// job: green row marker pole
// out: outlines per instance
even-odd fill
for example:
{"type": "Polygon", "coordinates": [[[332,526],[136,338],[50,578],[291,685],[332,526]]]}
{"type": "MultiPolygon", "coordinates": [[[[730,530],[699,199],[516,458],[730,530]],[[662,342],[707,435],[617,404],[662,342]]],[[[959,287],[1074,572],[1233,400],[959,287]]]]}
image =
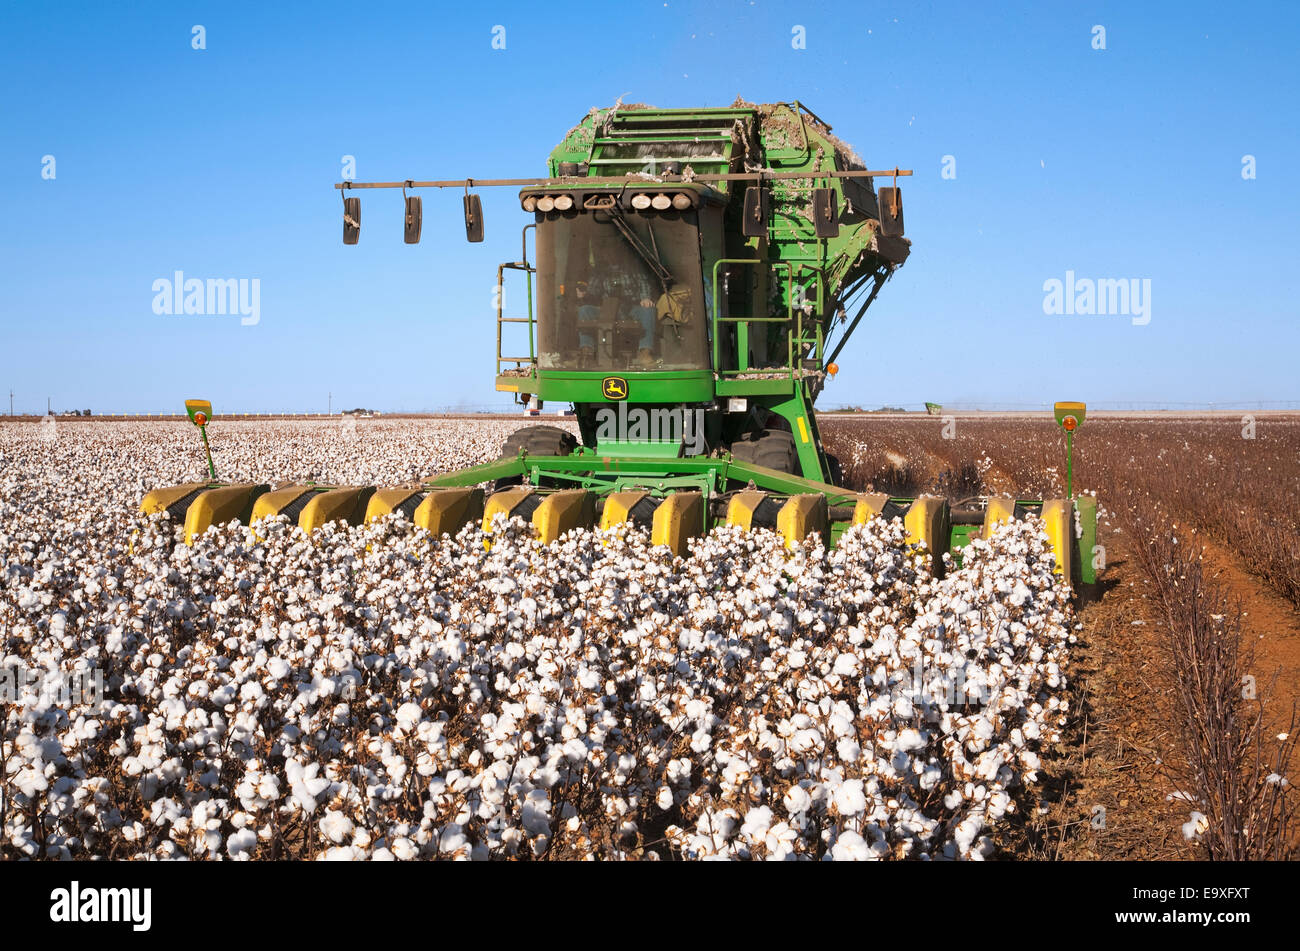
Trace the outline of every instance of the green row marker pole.
{"type": "Polygon", "coordinates": [[[210,447],[206,433],[206,428],[205,424],[199,424],[200,430],[205,448],[210,477],[215,480],[216,476],[215,469],[211,454],[210,447]]]}
{"type": "Polygon", "coordinates": [[[1067,441],[1067,499],[1073,499],[1072,486],[1072,445],[1073,429],[1067,427],[1066,431],[1067,441]]]}
{"type": "Polygon", "coordinates": [[[1067,442],[1067,499],[1073,499],[1072,484],[1072,442],[1074,431],[1083,424],[1086,416],[1086,405],[1081,402],[1056,402],[1054,409],[1055,417],[1058,424],[1065,430],[1067,442]]]}
{"type": "Polygon", "coordinates": [[[206,426],[211,417],[212,409],[210,401],[200,400],[186,400],[186,408],[191,422],[199,428],[205,449],[210,478],[215,479],[216,475],[206,431],[206,426]]]}

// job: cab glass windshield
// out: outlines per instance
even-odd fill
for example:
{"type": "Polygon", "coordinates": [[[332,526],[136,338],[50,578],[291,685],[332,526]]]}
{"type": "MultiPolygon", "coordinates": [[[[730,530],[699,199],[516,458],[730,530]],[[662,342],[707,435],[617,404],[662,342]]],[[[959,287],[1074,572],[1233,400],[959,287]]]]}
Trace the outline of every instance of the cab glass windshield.
{"type": "Polygon", "coordinates": [[[699,237],[695,211],[640,214],[613,209],[550,217],[538,223],[537,234],[539,368],[615,372],[647,370],[704,369],[708,367],[707,304],[701,278],[699,237]]]}

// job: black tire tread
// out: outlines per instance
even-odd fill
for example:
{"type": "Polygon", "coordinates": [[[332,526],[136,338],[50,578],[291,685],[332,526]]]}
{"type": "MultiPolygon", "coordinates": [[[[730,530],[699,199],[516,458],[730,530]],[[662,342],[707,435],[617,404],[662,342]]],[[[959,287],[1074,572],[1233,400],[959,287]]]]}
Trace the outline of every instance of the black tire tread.
{"type": "MultiPolygon", "coordinates": [[[[510,434],[503,443],[500,459],[512,459],[518,456],[520,450],[525,449],[529,455],[550,456],[566,456],[572,454],[577,445],[577,440],[574,434],[554,426],[542,425],[529,425],[521,428],[510,434]]],[[[519,475],[496,480],[493,484],[494,491],[521,484],[522,479],[519,475]]]]}
{"type": "Polygon", "coordinates": [[[731,445],[730,449],[734,459],[790,474],[799,474],[800,470],[793,435],[789,432],[778,430],[762,430],[757,433],[751,433],[731,445]]]}
{"type": "Polygon", "coordinates": [[[510,434],[504,442],[500,458],[515,458],[522,448],[532,455],[570,455],[576,447],[577,441],[573,433],[553,426],[538,425],[524,427],[510,434]]]}

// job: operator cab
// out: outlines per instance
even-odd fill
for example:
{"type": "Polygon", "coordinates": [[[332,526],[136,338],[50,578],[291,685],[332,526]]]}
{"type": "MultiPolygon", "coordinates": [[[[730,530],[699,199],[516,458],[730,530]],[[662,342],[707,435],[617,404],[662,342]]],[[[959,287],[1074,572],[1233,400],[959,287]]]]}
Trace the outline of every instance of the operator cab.
{"type": "Polygon", "coordinates": [[[536,210],[538,369],[619,373],[661,370],[700,370],[709,368],[709,333],[710,295],[702,277],[698,195],[659,195],[575,192],[562,199],[526,190],[521,196],[525,210],[536,210]]]}

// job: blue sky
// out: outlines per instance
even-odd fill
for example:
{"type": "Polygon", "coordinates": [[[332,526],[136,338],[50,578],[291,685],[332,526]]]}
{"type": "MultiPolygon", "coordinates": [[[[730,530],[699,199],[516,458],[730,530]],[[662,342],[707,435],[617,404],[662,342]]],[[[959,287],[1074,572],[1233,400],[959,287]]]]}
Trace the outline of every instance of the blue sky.
{"type": "Polygon", "coordinates": [[[402,244],[400,192],[364,192],[361,244],[342,246],[338,181],[344,155],[355,155],[357,180],[539,176],[551,147],[591,108],[624,99],[671,107],[801,99],[875,166],[915,168],[903,191],[913,256],[886,288],[844,354],[822,404],[1043,403],[1058,399],[1161,402],[1300,399],[1294,369],[1300,334],[1294,285],[1300,132],[1295,64],[1300,4],[1258,4],[1241,16],[1213,3],[950,3],[570,2],[563,5],[493,2],[443,8],[420,4],[4,4],[0,43],[8,87],[2,100],[5,292],[0,297],[0,381],[19,411],[93,407],[97,412],[178,410],[184,397],[210,397],[218,411],[310,411],[361,405],[393,411],[501,403],[492,386],[495,335],[491,294],[497,262],[516,259],[523,219],[512,188],[483,191],[488,241],[465,244],[457,191],[426,191],[422,244],[402,244]],[[260,322],[244,327],[238,317],[156,316],[152,283],[180,269],[187,277],[260,279],[260,322]],[[1044,315],[1044,281],[1076,277],[1151,280],[1150,322],[1139,327],[1127,316],[1044,315]],[[205,27],[206,50],[191,49],[193,25],[205,27]],[[1244,155],[1255,156],[1257,178],[1242,179],[1244,155]],[[506,49],[491,48],[495,25],[505,26],[506,49]],[[794,27],[804,27],[806,50],[791,48],[794,27]],[[41,176],[45,155],[55,156],[55,178],[41,176]],[[1094,50],[1094,26],[1105,27],[1105,50],[1094,50]],[[942,177],[945,155],[954,157],[956,178],[942,177]]]}

